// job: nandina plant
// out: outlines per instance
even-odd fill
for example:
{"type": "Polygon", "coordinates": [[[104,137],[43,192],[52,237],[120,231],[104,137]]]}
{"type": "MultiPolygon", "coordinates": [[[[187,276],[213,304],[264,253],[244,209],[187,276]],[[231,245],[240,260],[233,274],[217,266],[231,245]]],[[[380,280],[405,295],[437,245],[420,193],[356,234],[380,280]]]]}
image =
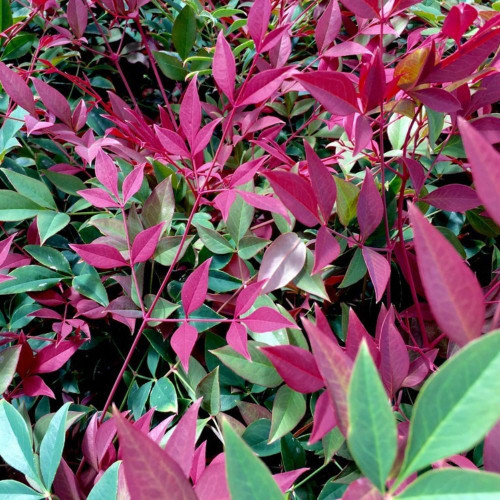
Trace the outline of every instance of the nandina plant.
{"type": "Polygon", "coordinates": [[[0,233],[0,455],[3,460],[0,498],[119,499],[406,499],[493,498],[500,490],[500,335],[499,324],[500,124],[497,107],[500,93],[500,19],[498,3],[425,0],[360,0],[220,2],[124,0],[0,1],[0,233]]]}

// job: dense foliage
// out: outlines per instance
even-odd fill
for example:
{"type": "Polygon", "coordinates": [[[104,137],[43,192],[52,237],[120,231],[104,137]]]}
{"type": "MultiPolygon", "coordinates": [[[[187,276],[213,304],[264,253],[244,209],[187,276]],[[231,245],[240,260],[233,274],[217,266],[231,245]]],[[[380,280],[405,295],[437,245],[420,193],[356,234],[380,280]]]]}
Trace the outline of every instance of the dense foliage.
{"type": "Polygon", "coordinates": [[[0,0],[0,396],[0,499],[281,499],[489,499],[500,493],[500,339],[499,277],[500,191],[500,116],[494,112],[500,96],[500,2],[444,0],[266,0],[221,2],[189,0],[0,0]]]}

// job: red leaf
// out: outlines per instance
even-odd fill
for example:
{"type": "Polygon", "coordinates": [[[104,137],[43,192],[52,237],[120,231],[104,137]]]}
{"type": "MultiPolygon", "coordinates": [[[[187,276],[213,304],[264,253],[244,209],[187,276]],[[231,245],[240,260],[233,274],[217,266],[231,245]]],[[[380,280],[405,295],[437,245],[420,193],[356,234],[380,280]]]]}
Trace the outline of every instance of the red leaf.
{"type": "Polygon", "coordinates": [[[401,158],[404,164],[408,170],[414,188],[417,194],[420,192],[425,182],[426,176],[423,166],[416,160],[408,158],[401,158]]]}
{"type": "Polygon", "coordinates": [[[119,207],[119,204],[115,201],[113,199],[109,193],[103,189],[99,188],[91,188],[89,189],[77,191],[77,193],[90,203],[96,207],[101,208],[119,207]]]}
{"type": "Polygon", "coordinates": [[[87,26],[88,11],[86,6],[82,0],[69,0],[67,7],[67,17],[68,23],[76,38],[80,39],[83,35],[87,26]]]}
{"type": "Polygon", "coordinates": [[[362,247],[362,255],[375,290],[376,302],[379,302],[382,298],[390,278],[391,268],[389,263],[386,258],[368,247],[362,247]]]}
{"type": "Polygon", "coordinates": [[[141,187],[144,177],[144,172],[145,164],[141,164],[133,169],[126,177],[123,182],[122,188],[123,202],[125,203],[133,196],[138,192],[141,187]]]}
{"type": "Polygon", "coordinates": [[[152,227],[142,231],[135,237],[131,251],[131,260],[132,264],[146,261],[152,257],[155,251],[164,227],[165,223],[163,222],[152,227]]]}
{"type": "Polygon", "coordinates": [[[190,406],[179,421],[167,442],[165,449],[166,453],[178,464],[188,479],[192,465],[195,451],[196,433],[196,425],[198,413],[202,398],[200,398],[190,406]]]}
{"type": "Polygon", "coordinates": [[[23,391],[26,396],[36,397],[37,396],[47,396],[52,398],[56,398],[53,392],[43,380],[40,376],[33,375],[23,379],[23,391]]]}
{"type": "Polygon", "coordinates": [[[473,6],[463,3],[452,6],[443,24],[442,33],[448,37],[453,38],[458,45],[460,45],[460,40],[467,29],[475,20],[478,16],[478,12],[473,6]]]}
{"type": "Polygon", "coordinates": [[[248,350],[248,340],[246,327],[236,321],[231,323],[230,327],[226,335],[226,340],[229,346],[230,346],[237,352],[247,359],[251,360],[248,350]]]}
{"type": "Polygon", "coordinates": [[[330,46],[330,45],[336,38],[340,31],[342,21],[340,9],[337,0],[330,0],[329,3],[318,22],[315,31],[315,37],[317,46],[320,53],[330,46]]]}
{"type": "Polygon", "coordinates": [[[337,421],[335,416],[335,412],[329,391],[324,391],[317,400],[313,415],[313,427],[308,444],[313,444],[321,439],[330,431],[337,426],[337,421]]]}
{"type": "Polygon", "coordinates": [[[317,202],[310,184],[299,175],[295,173],[275,170],[275,171],[265,173],[265,177],[270,181],[272,187],[276,194],[284,204],[300,222],[309,227],[315,226],[319,223],[317,202]]]}
{"type": "Polygon", "coordinates": [[[341,251],[340,245],[330,232],[328,228],[322,225],[317,233],[314,254],[314,264],[312,272],[312,275],[316,274],[322,270],[325,266],[329,264],[339,256],[341,251]]]}
{"type": "Polygon", "coordinates": [[[484,470],[491,472],[500,473],[500,420],[487,435],[484,442],[484,449],[483,453],[484,463],[484,470]]]}
{"type": "Polygon", "coordinates": [[[236,73],[235,59],[230,46],[224,37],[222,29],[218,35],[212,67],[212,73],[217,84],[224,94],[227,96],[230,103],[234,103],[234,92],[236,73]]]}
{"type": "Polygon", "coordinates": [[[30,113],[31,115],[36,116],[35,102],[34,101],[33,95],[29,87],[22,77],[7,67],[4,63],[0,62],[0,81],[5,91],[12,100],[15,103],[30,113]]]}
{"type": "Polygon", "coordinates": [[[57,90],[40,79],[32,78],[35,88],[47,110],[71,128],[72,126],[71,109],[65,97],[57,90]]]}
{"type": "Polygon", "coordinates": [[[123,258],[118,250],[108,245],[91,243],[92,244],[69,244],[70,248],[76,252],[84,261],[93,266],[100,269],[110,269],[128,265],[127,261],[123,258]]]}
{"type": "Polygon", "coordinates": [[[75,352],[76,352],[83,342],[81,341],[71,341],[62,341],[58,344],[52,343],[40,350],[37,354],[31,372],[36,374],[53,372],[62,367],[75,352]]]}
{"type": "Polygon", "coordinates": [[[360,88],[365,104],[365,110],[370,111],[380,105],[384,97],[386,88],[386,79],[384,66],[381,55],[378,49],[371,58],[370,65],[366,66],[366,70],[361,72],[360,84],[360,88]]]}
{"type": "Polygon", "coordinates": [[[326,71],[315,71],[293,76],[305,89],[325,107],[325,109],[334,115],[341,116],[346,116],[359,111],[355,89],[350,79],[342,73],[326,71]]]}
{"type": "Polygon", "coordinates": [[[400,387],[408,374],[410,362],[406,346],[401,336],[394,323],[394,312],[391,305],[391,308],[386,315],[381,331],[380,340],[381,361],[380,366],[381,378],[389,394],[393,396],[400,387]]]}
{"type": "Polygon", "coordinates": [[[265,282],[263,281],[259,281],[249,285],[240,292],[237,297],[235,306],[234,317],[237,317],[243,314],[249,310],[257,298],[261,293],[262,288],[265,282]]]}
{"type": "Polygon", "coordinates": [[[361,235],[364,241],[372,234],[381,222],[383,215],[383,204],[381,196],[375,184],[371,171],[367,168],[365,171],[365,176],[358,199],[357,208],[357,216],[361,235]]]}
{"type": "Polygon", "coordinates": [[[355,360],[363,338],[367,344],[370,353],[377,367],[380,363],[380,353],[372,336],[368,333],[356,314],[352,309],[349,309],[349,318],[345,346],[345,351],[351,360],[355,360]]]}
{"type": "Polygon", "coordinates": [[[209,269],[212,259],[208,259],[190,274],[182,288],[181,293],[181,297],[182,303],[186,317],[192,312],[202,306],[203,303],[206,297],[208,286],[208,277],[209,269]]]}
{"type": "Polygon", "coordinates": [[[259,349],[267,356],[287,385],[295,391],[306,394],[315,392],[322,388],[325,384],[314,359],[313,355],[308,351],[299,347],[291,345],[263,346],[259,349]]]}
{"type": "Polygon", "coordinates": [[[497,165],[500,165],[500,155],[489,142],[485,140],[482,134],[475,129],[472,125],[459,117],[458,122],[462,139],[467,156],[470,163],[475,186],[478,195],[489,214],[497,224],[500,224],[500,170],[497,165]]]}
{"type": "Polygon", "coordinates": [[[183,157],[188,157],[190,156],[183,139],[177,133],[167,129],[161,128],[155,125],[155,130],[159,140],[162,145],[169,154],[177,155],[183,157]]]}
{"type": "Polygon", "coordinates": [[[195,139],[201,125],[201,108],[197,88],[197,81],[196,76],[190,82],[182,100],[179,114],[180,124],[182,129],[192,150],[195,145],[195,139]]]}
{"type": "Polygon", "coordinates": [[[95,171],[97,179],[101,182],[101,184],[112,192],[117,199],[118,197],[118,170],[113,161],[110,157],[101,150],[99,150],[96,157],[95,166],[95,171]]]}
{"type": "Polygon", "coordinates": [[[378,0],[342,0],[343,5],[346,7],[358,17],[370,19],[378,17],[379,10],[378,5],[378,0]]]}
{"type": "Polygon", "coordinates": [[[275,331],[284,328],[293,328],[297,326],[277,311],[269,307],[261,307],[244,318],[240,319],[249,329],[256,333],[263,333],[275,331]]]}
{"type": "Polygon", "coordinates": [[[258,53],[267,30],[271,13],[271,5],[269,0],[255,0],[250,9],[247,22],[248,31],[255,44],[258,53]]]}
{"type": "Polygon", "coordinates": [[[461,346],[480,335],[484,321],[485,309],[482,290],[474,274],[464,262],[455,249],[438,230],[432,226],[415,206],[411,205],[409,209],[410,218],[414,233],[414,240],[420,277],[432,312],[440,328],[455,342],[461,346]]]}
{"type": "Polygon", "coordinates": [[[189,358],[197,339],[198,335],[196,328],[186,322],[184,322],[174,333],[171,338],[171,346],[172,348],[179,358],[184,369],[187,373],[189,366],[189,358]]]}
{"type": "Polygon", "coordinates": [[[280,87],[282,83],[289,75],[292,71],[292,67],[285,67],[281,68],[265,70],[250,79],[248,83],[238,96],[235,106],[245,106],[262,102],[268,100],[276,90],[280,87]]]}
{"type": "Polygon", "coordinates": [[[427,88],[409,92],[410,95],[420,101],[426,106],[438,112],[447,113],[453,113],[463,108],[457,98],[451,93],[439,88],[427,88]]]}
{"type": "Polygon", "coordinates": [[[331,174],[307,141],[304,141],[308,170],[313,191],[325,222],[327,222],[331,214],[336,198],[336,185],[332,175],[331,174]]]}
{"type": "Polygon", "coordinates": [[[474,189],[468,186],[459,184],[449,184],[438,188],[421,199],[437,208],[448,211],[463,212],[475,208],[481,204],[481,203],[474,189]]]}
{"type": "Polygon", "coordinates": [[[182,469],[167,453],[142,432],[136,429],[115,410],[116,423],[122,456],[125,475],[130,496],[136,500],[147,500],[164,498],[167,491],[169,497],[181,500],[193,500],[197,499],[188,480],[184,476],[182,469]]]}

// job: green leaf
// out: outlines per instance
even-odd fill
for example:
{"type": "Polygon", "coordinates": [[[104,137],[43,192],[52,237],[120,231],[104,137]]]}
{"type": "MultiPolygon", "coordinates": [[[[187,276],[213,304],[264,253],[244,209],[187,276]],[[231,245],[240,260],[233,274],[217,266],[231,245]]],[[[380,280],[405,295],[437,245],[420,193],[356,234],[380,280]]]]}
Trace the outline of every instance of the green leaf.
{"type": "Polygon", "coordinates": [[[1,170],[6,176],[16,191],[38,205],[49,209],[58,210],[52,195],[49,189],[43,182],[28,176],[20,174],[14,171],[3,168],[1,170]]]}
{"type": "Polygon", "coordinates": [[[348,226],[350,222],[356,215],[357,205],[357,201],[359,194],[359,188],[355,185],[340,178],[335,175],[334,179],[336,183],[337,191],[337,198],[336,202],[337,212],[340,221],[344,226],[348,226]]]}
{"type": "Polygon", "coordinates": [[[105,307],[109,306],[109,301],[106,290],[96,270],[87,264],[86,263],[80,271],[81,274],[75,277],[72,282],[72,287],[79,293],[95,301],[105,307]]]}
{"type": "Polygon", "coordinates": [[[398,479],[399,482],[411,474],[436,461],[464,451],[471,448],[480,441],[500,418],[500,329],[483,336],[467,345],[443,365],[423,386],[416,401],[413,411],[405,457],[398,479]]]}
{"type": "MultiPolygon", "coordinates": [[[[161,297],[160,297],[157,302],[153,310],[150,315],[152,318],[165,319],[171,316],[172,313],[177,310],[181,306],[179,304],[175,304],[161,297]]],[[[149,294],[144,298],[144,302],[148,309],[150,308],[156,295],[149,294]]],[[[153,326],[157,326],[160,322],[148,322],[149,325],[153,326]]]]}
{"type": "Polygon", "coordinates": [[[0,295],[14,294],[37,291],[43,291],[50,288],[62,280],[63,276],[49,269],[35,265],[29,265],[14,270],[9,275],[15,278],[14,280],[10,280],[0,283],[0,295]]]}
{"type": "Polygon", "coordinates": [[[350,286],[356,283],[364,277],[367,271],[366,265],[364,261],[361,249],[357,248],[345,274],[344,278],[338,287],[345,288],[350,286]]]}
{"type": "Polygon", "coordinates": [[[7,348],[0,351],[0,394],[3,394],[8,388],[15,374],[18,361],[20,355],[21,345],[16,345],[7,348]]]}
{"type": "Polygon", "coordinates": [[[238,252],[239,257],[244,260],[247,260],[253,257],[261,250],[267,246],[271,242],[265,239],[253,236],[245,236],[239,241],[238,252]]]}
{"type": "Polygon", "coordinates": [[[440,135],[442,131],[444,124],[444,119],[445,117],[444,113],[440,113],[433,110],[425,106],[426,113],[428,118],[428,123],[429,133],[428,131],[429,138],[429,142],[434,151],[436,142],[440,135]]]}
{"type": "Polygon", "coordinates": [[[250,423],[243,433],[242,437],[252,450],[256,454],[261,457],[265,457],[274,455],[280,453],[281,449],[281,444],[279,440],[269,444],[269,439],[271,427],[271,421],[267,418],[259,418],[250,423]]]}
{"type": "Polygon", "coordinates": [[[32,46],[36,39],[35,35],[31,33],[18,33],[6,46],[2,55],[2,60],[6,60],[20,58],[27,54],[31,50],[32,46]]]}
{"type": "Polygon", "coordinates": [[[492,500],[498,499],[500,490],[500,474],[463,469],[445,468],[428,472],[420,476],[413,482],[401,493],[395,497],[396,499],[415,500],[492,500]]]}
{"type": "Polygon", "coordinates": [[[213,253],[222,255],[235,252],[233,245],[215,230],[208,228],[198,224],[196,227],[199,236],[204,245],[213,253]]]}
{"type": "Polygon", "coordinates": [[[262,344],[253,341],[249,341],[248,346],[249,353],[251,357],[251,362],[228,346],[221,347],[210,352],[216,356],[222,363],[247,381],[266,387],[276,387],[282,383],[282,379],[270,361],[258,348],[262,344]]]}
{"type": "Polygon", "coordinates": [[[306,403],[303,395],[293,390],[284,384],[277,392],[274,400],[272,412],[272,422],[269,440],[269,444],[279,439],[295,428],[298,423],[304,416],[306,409],[306,403]]]}
{"type": "Polygon", "coordinates": [[[240,436],[232,429],[227,421],[222,423],[224,436],[226,459],[226,475],[231,498],[241,500],[253,500],[257,499],[276,500],[283,500],[284,497],[272,476],[270,472],[264,464],[252,451],[240,436]]]}
{"type": "Polygon", "coordinates": [[[294,284],[300,289],[304,291],[328,301],[330,300],[325,288],[324,282],[320,274],[312,275],[312,270],[314,266],[314,255],[308,248],[306,251],[306,261],[304,266],[297,276],[293,280],[294,284]]]}
{"type": "Polygon", "coordinates": [[[219,378],[219,368],[218,366],[205,376],[198,384],[196,388],[196,398],[204,398],[201,405],[210,415],[215,416],[220,412],[221,406],[221,400],[219,378]]]}
{"type": "Polygon", "coordinates": [[[61,174],[62,173],[46,170],[44,174],[57,188],[65,193],[72,195],[79,196],[77,191],[86,189],[85,184],[77,177],[73,175],[61,174]]]}
{"type": "Polygon", "coordinates": [[[34,500],[47,498],[43,495],[42,495],[26,485],[17,481],[13,480],[4,480],[0,482],[0,500],[34,500]]]}
{"type": "Polygon", "coordinates": [[[211,270],[209,274],[208,281],[208,288],[213,291],[217,293],[224,293],[236,290],[241,286],[242,282],[238,279],[231,275],[222,271],[216,270],[211,270]]]}
{"type": "Polygon", "coordinates": [[[176,57],[166,52],[162,51],[157,51],[159,52],[154,52],[154,56],[161,70],[167,78],[176,81],[184,81],[184,80],[188,73],[184,68],[182,62],[176,57]]]}
{"type": "Polygon", "coordinates": [[[150,400],[150,406],[155,407],[158,412],[168,412],[177,413],[178,409],[178,404],[176,391],[174,386],[168,378],[163,377],[156,381],[156,382],[151,393],[150,400]]]}
{"type": "MultiPolygon", "coordinates": [[[[170,266],[172,263],[179,247],[182,237],[180,236],[168,236],[161,239],[158,244],[154,256],[154,260],[161,264],[165,266],[170,266]]],[[[186,237],[181,253],[179,258],[182,258],[192,241],[194,237],[193,235],[186,237]]]]}
{"type": "Polygon", "coordinates": [[[0,455],[6,463],[24,474],[36,482],[41,484],[34,461],[34,456],[31,443],[30,435],[25,421],[21,415],[11,404],[4,400],[0,400],[0,455]]]}
{"type": "Polygon", "coordinates": [[[139,419],[142,415],[153,384],[152,380],[139,387],[136,383],[134,383],[127,399],[127,405],[132,411],[135,420],[139,419]]]}
{"type": "Polygon", "coordinates": [[[237,243],[241,240],[248,230],[253,220],[255,210],[252,206],[246,203],[241,196],[238,195],[231,206],[226,224],[229,232],[235,242],[237,243]]]}
{"type": "Polygon", "coordinates": [[[68,402],[61,407],[53,417],[50,422],[48,429],[42,441],[40,448],[40,466],[43,480],[46,488],[50,491],[57,469],[61,460],[65,439],[66,425],[67,416],[70,403],[68,402]]]}
{"type": "Polygon", "coordinates": [[[396,424],[386,391],[364,340],[357,355],[350,381],[348,392],[349,431],[347,440],[349,449],[356,463],[362,472],[380,491],[384,491],[385,483],[390,472],[397,452],[397,435],[396,424]]]}
{"type": "Polygon", "coordinates": [[[69,263],[65,256],[60,252],[52,248],[33,245],[26,245],[24,248],[32,257],[45,266],[57,271],[59,271],[67,274],[71,274],[69,263]]]}
{"type": "Polygon", "coordinates": [[[41,246],[52,236],[56,234],[65,227],[71,221],[70,216],[64,213],[55,212],[51,211],[41,211],[37,216],[37,226],[41,241],[41,246]]]}
{"type": "Polygon", "coordinates": [[[1,0],[0,9],[0,32],[3,32],[13,24],[12,12],[9,0],[1,0]]]}
{"type": "Polygon", "coordinates": [[[89,493],[87,500],[116,500],[118,489],[118,478],[119,468],[121,464],[121,460],[112,464],[104,473],[89,493]]]}
{"type": "Polygon", "coordinates": [[[172,185],[172,178],[170,175],[156,186],[144,204],[142,212],[142,217],[148,227],[150,227],[164,222],[164,230],[168,231],[173,217],[175,206],[175,200],[172,185]]]}
{"type": "Polygon", "coordinates": [[[13,221],[20,221],[31,218],[37,215],[43,208],[24,196],[23,196],[16,192],[11,190],[0,190],[0,221],[10,222],[13,221]]]}
{"type": "Polygon", "coordinates": [[[194,10],[188,5],[186,5],[175,19],[172,30],[172,40],[177,51],[183,60],[187,58],[194,44],[196,37],[196,18],[194,10]]]}

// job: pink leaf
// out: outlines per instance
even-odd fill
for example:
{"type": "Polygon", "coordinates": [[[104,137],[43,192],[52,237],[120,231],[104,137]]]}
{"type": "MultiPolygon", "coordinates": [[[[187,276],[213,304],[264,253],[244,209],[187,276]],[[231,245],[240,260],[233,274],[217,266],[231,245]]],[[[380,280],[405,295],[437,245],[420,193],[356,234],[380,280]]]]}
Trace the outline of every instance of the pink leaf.
{"type": "Polygon", "coordinates": [[[316,306],[315,310],[316,314],[316,318],[323,316],[322,320],[317,320],[318,324],[314,324],[305,318],[302,321],[312,347],[314,357],[322,377],[326,384],[334,405],[339,428],[344,435],[347,435],[348,423],[347,392],[353,363],[340,347],[337,342],[333,340],[331,331],[327,331],[319,326],[326,319],[320,309],[316,306]]]}
{"type": "Polygon", "coordinates": [[[246,327],[236,321],[232,322],[228,331],[226,335],[226,340],[229,346],[230,346],[237,352],[247,359],[251,360],[248,350],[248,340],[246,327]]]}
{"type": "Polygon", "coordinates": [[[415,206],[411,205],[409,209],[410,218],[414,233],[414,243],[416,251],[419,272],[431,310],[440,328],[454,341],[461,346],[480,335],[484,321],[485,308],[482,290],[475,276],[459,255],[455,249],[438,230],[432,226],[415,206]]]}
{"type": "Polygon", "coordinates": [[[422,165],[416,160],[409,158],[401,158],[404,164],[408,170],[414,188],[417,194],[420,192],[425,182],[426,177],[424,169],[422,165]]]}
{"type": "Polygon", "coordinates": [[[331,0],[318,21],[315,32],[315,37],[317,46],[320,53],[330,46],[340,32],[341,24],[342,21],[340,9],[337,0],[331,0]]]}
{"type": "Polygon", "coordinates": [[[184,369],[187,373],[189,366],[189,358],[197,339],[198,335],[196,328],[186,322],[184,322],[174,333],[171,338],[171,346],[172,348],[179,358],[184,369]]]}
{"type": "Polygon", "coordinates": [[[267,280],[262,290],[263,294],[270,292],[285,285],[295,278],[302,268],[305,262],[306,256],[306,248],[304,244],[295,233],[286,233],[281,235],[269,246],[264,254],[258,276],[258,281],[267,280]]]}
{"type": "Polygon", "coordinates": [[[68,127],[72,127],[71,109],[65,97],[57,90],[40,79],[32,78],[35,87],[43,103],[48,111],[65,123],[68,127]]]}
{"type": "Polygon", "coordinates": [[[314,267],[313,265],[312,275],[316,274],[333,261],[339,256],[341,251],[340,246],[327,227],[321,226],[317,233],[314,254],[314,267]]]}
{"type": "Polygon", "coordinates": [[[291,25],[287,24],[274,29],[268,34],[267,34],[260,48],[260,53],[264,53],[274,48],[281,40],[285,36],[289,30],[291,25]]]}
{"type": "Polygon", "coordinates": [[[457,98],[452,94],[440,88],[428,88],[424,89],[416,90],[410,92],[410,95],[420,101],[426,106],[438,112],[447,113],[452,113],[461,109],[461,105],[457,98]]]}
{"type": "Polygon", "coordinates": [[[126,177],[123,182],[122,188],[123,202],[125,203],[133,196],[138,192],[141,187],[144,177],[144,172],[145,164],[141,164],[133,169],[126,177]]]}
{"type": "Polygon", "coordinates": [[[475,186],[478,195],[489,214],[497,224],[500,224],[500,204],[498,201],[500,198],[500,170],[498,166],[500,163],[500,153],[470,124],[463,119],[459,117],[458,122],[463,143],[470,163],[475,186]]]}
{"type": "Polygon", "coordinates": [[[100,269],[111,269],[128,265],[127,261],[123,258],[117,249],[108,245],[91,243],[92,244],[69,244],[70,248],[76,252],[84,261],[93,266],[100,269]]]}
{"type": "Polygon", "coordinates": [[[425,196],[422,200],[440,209],[449,211],[462,212],[475,208],[481,204],[481,203],[475,191],[469,186],[458,184],[448,184],[438,188],[425,196]]]}
{"type": "Polygon", "coordinates": [[[327,222],[331,214],[336,198],[336,185],[332,175],[331,174],[312,148],[307,141],[304,141],[308,170],[313,191],[325,222],[327,222]]]}
{"type": "Polygon", "coordinates": [[[324,57],[331,57],[333,58],[354,55],[372,54],[371,50],[358,43],[350,41],[346,41],[341,43],[340,43],[329,49],[324,53],[324,57]]]}
{"type": "Polygon", "coordinates": [[[346,7],[357,16],[359,17],[368,19],[377,18],[379,13],[378,0],[342,0],[343,5],[346,7]]]}
{"type": "Polygon", "coordinates": [[[209,269],[212,259],[210,258],[204,262],[195,270],[190,274],[182,288],[181,293],[181,298],[184,311],[186,317],[192,312],[202,306],[207,294],[208,284],[208,277],[209,269]]]}
{"type": "Polygon", "coordinates": [[[359,111],[355,89],[350,79],[345,75],[339,72],[321,71],[314,71],[294,76],[294,78],[315,98],[323,105],[325,109],[334,115],[341,116],[346,116],[359,111]]]}
{"type": "Polygon", "coordinates": [[[302,468],[275,474],[273,474],[273,478],[276,482],[282,493],[284,493],[291,488],[296,479],[305,472],[310,469],[306,467],[307,468],[302,468]]]}
{"type": "Polygon", "coordinates": [[[99,188],[92,188],[78,191],[76,192],[95,207],[102,208],[119,207],[119,203],[114,200],[108,192],[103,189],[99,188]]]}
{"type": "Polygon", "coordinates": [[[67,7],[67,17],[68,23],[76,38],[80,39],[83,35],[87,26],[88,11],[86,6],[82,0],[69,0],[67,7]]]}
{"type": "MultiPolygon", "coordinates": [[[[342,500],[383,500],[384,497],[382,495],[370,481],[369,479],[365,478],[360,478],[349,484],[347,489],[342,496],[342,500]]],[[[353,1],[358,1],[356,0],[350,0],[353,1]]]]}
{"type": "Polygon", "coordinates": [[[165,224],[164,222],[163,222],[152,227],[142,231],[135,237],[131,251],[131,260],[132,264],[146,261],[152,257],[156,249],[165,224]]]}
{"type": "Polygon", "coordinates": [[[239,194],[248,204],[258,209],[273,212],[282,215],[285,219],[289,220],[289,216],[284,206],[278,199],[268,196],[260,195],[255,193],[244,191],[236,190],[235,193],[239,194]]]}
{"type": "Polygon", "coordinates": [[[222,119],[221,118],[217,118],[206,125],[198,132],[196,136],[195,143],[192,154],[195,155],[203,151],[212,138],[214,134],[215,127],[219,124],[222,119]]]}
{"type": "Polygon", "coordinates": [[[25,395],[33,397],[40,396],[47,396],[52,398],[56,398],[53,392],[43,380],[40,376],[34,375],[23,379],[23,391],[25,395]]]}
{"type": "Polygon", "coordinates": [[[370,353],[376,366],[379,366],[380,362],[380,353],[372,336],[368,333],[356,314],[353,309],[349,309],[349,318],[345,346],[346,350],[345,351],[351,360],[355,360],[363,338],[367,344],[370,353]]]}
{"type": "Polygon", "coordinates": [[[485,470],[491,472],[500,473],[500,420],[490,431],[487,435],[484,442],[483,459],[484,457],[484,466],[485,470]]]}
{"type": "Polygon", "coordinates": [[[262,102],[268,100],[272,95],[281,85],[284,80],[288,77],[292,70],[291,66],[282,68],[265,70],[259,73],[250,80],[238,97],[235,106],[245,106],[262,102]]]}
{"type": "Polygon", "coordinates": [[[113,161],[109,156],[101,150],[99,150],[96,157],[95,166],[95,171],[97,179],[101,182],[101,184],[112,192],[117,199],[118,197],[118,170],[113,161]]]}
{"type": "Polygon", "coordinates": [[[231,176],[229,187],[234,187],[245,184],[250,181],[263,165],[265,161],[266,157],[264,157],[241,164],[231,176]]]}
{"type": "Polygon", "coordinates": [[[190,406],[179,421],[168,440],[165,449],[166,453],[178,464],[188,479],[192,465],[195,451],[196,433],[196,426],[198,413],[202,398],[200,398],[190,406]]]}
{"type": "Polygon", "coordinates": [[[439,349],[434,349],[421,355],[416,359],[410,363],[409,372],[407,376],[402,383],[402,387],[414,387],[423,382],[423,381],[430,371],[430,367],[434,361],[438,353],[439,349]]]}
{"type": "Polygon", "coordinates": [[[243,314],[249,310],[257,298],[261,293],[262,288],[264,284],[263,280],[258,282],[252,283],[245,288],[238,294],[235,307],[234,316],[237,317],[243,314]]]}
{"type": "Polygon", "coordinates": [[[83,342],[81,341],[71,341],[62,341],[58,344],[53,343],[41,349],[36,355],[34,364],[31,371],[38,374],[43,373],[47,373],[55,371],[62,367],[75,352],[76,352],[83,342]]]}
{"type": "Polygon", "coordinates": [[[15,103],[30,113],[31,115],[36,116],[35,102],[34,101],[33,95],[29,87],[23,78],[6,66],[4,63],[0,62],[0,82],[2,85],[4,90],[12,100],[15,103]]]}
{"type": "Polygon", "coordinates": [[[290,172],[276,170],[271,172],[266,172],[265,177],[269,180],[274,191],[283,203],[292,213],[297,219],[305,225],[311,227],[319,224],[317,203],[311,186],[307,181],[297,174],[290,172]]]}
{"type": "Polygon", "coordinates": [[[373,135],[373,131],[371,127],[370,123],[366,117],[360,114],[356,113],[354,116],[353,126],[354,138],[354,146],[353,154],[356,155],[360,153],[364,149],[369,147],[371,143],[373,135]]]}
{"type": "Polygon", "coordinates": [[[195,146],[195,139],[201,125],[201,108],[197,88],[197,80],[195,76],[189,84],[181,103],[179,117],[181,127],[192,150],[195,146]]]}
{"type": "Polygon", "coordinates": [[[248,31],[255,44],[258,53],[267,30],[271,13],[271,5],[269,0],[255,0],[253,3],[248,15],[248,19],[247,23],[248,31]]]}
{"type": "Polygon", "coordinates": [[[240,319],[249,329],[256,333],[263,333],[275,331],[284,328],[296,328],[296,325],[277,311],[269,307],[261,307],[244,318],[240,319]]]}
{"type": "Polygon", "coordinates": [[[313,428],[308,443],[313,444],[321,439],[330,431],[337,426],[337,422],[333,405],[329,392],[330,391],[324,391],[317,400],[313,415],[313,428]]]}
{"type": "Polygon", "coordinates": [[[229,492],[226,478],[224,453],[222,453],[213,459],[209,466],[205,469],[195,486],[195,491],[199,499],[208,500],[231,500],[229,492]]]}
{"type": "Polygon", "coordinates": [[[222,29],[218,35],[212,68],[212,73],[217,84],[224,94],[227,96],[230,103],[234,103],[234,92],[236,73],[235,59],[230,46],[224,37],[222,29]]]}
{"type": "Polygon", "coordinates": [[[1,269],[8,256],[11,246],[12,243],[17,233],[15,233],[0,242],[0,269],[1,269]]]}
{"type": "Polygon", "coordinates": [[[207,442],[205,439],[199,447],[195,450],[191,468],[190,471],[190,477],[195,485],[197,481],[202,474],[206,467],[206,452],[207,442]]]}
{"type": "Polygon", "coordinates": [[[263,346],[259,349],[267,356],[287,385],[295,391],[306,394],[315,392],[322,388],[325,384],[314,359],[313,355],[308,351],[299,347],[291,345],[263,346]]]}
{"type": "Polygon", "coordinates": [[[164,498],[167,491],[169,497],[178,500],[196,500],[197,498],[189,482],[184,476],[182,469],[167,453],[142,432],[136,429],[115,410],[116,421],[126,480],[130,496],[136,500],[147,500],[164,498]]]}
{"type": "Polygon", "coordinates": [[[372,282],[375,290],[376,302],[379,302],[382,298],[390,278],[391,268],[389,263],[386,258],[368,247],[363,247],[362,254],[372,282]]]}
{"type": "Polygon", "coordinates": [[[383,203],[379,192],[376,186],[370,170],[366,168],[365,172],[365,176],[358,199],[357,210],[357,215],[361,236],[365,240],[374,232],[382,220],[383,214],[383,203]]]}
{"type": "Polygon", "coordinates": [[[381,331],[380,340],[381,361],[380,366],[381,378],[389,394],[393,396],[401,386],[409,371],[410,362],[406,346],[401,336],[394,323],[394,312],[392,307],[386,315],[381,331]]]}
{"type": "Polygon", "coordinates": [[[171,154],[183,157],[188,157],[190,156],[183,139],[177,133],[167,129],[161,128],[155,125],[155,130],[159,140],[162,145],[169,154],[171,154]]]}

